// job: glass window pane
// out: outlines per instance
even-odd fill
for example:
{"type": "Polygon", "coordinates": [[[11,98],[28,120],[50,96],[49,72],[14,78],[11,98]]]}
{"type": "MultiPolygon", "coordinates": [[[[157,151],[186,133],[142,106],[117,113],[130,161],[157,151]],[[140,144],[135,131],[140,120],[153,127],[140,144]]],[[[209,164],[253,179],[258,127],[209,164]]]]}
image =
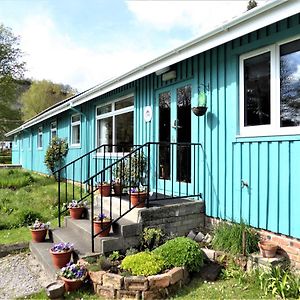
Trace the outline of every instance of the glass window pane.
{"type": "Polygon", "coordinates": [[[269,52],[253,57],[244,60],[244,126],[248,126],[263,125],[270,124],[270,52],[269,52]]]}
{"type": "MultiPolygon", "coordinates": [[[[97,141],[97,146],[104,145],[102,144],[107,144],[111,145],[113,143],[112,136],[112,117],[108,117],[110,118],[100,119],[102,120],[97,120],[97,136],[98,134],[97,141]]],[[[110,146],[108,150],[106,147],[106,151],[112,151],[112,149],[110,146]]]]}
{"type": "Polygon", "coordinates": [[[73,125],[72,128],[72,144],[80,144],[80,126],[79,124],[77,125],[73,125]]]}
{"type": "Polygon", "coordinates": [[[115,118],[115,125],[116,145],[117,143],[116,151],[119,152],[129,152],[133,144],[133,112],[129,112],[120,115],[116,115],[115,118]]]}
{"type": "Polygon", "coordinates": [[[280,47],[280,127],[296,126],[300,126],[300,58],[300,39],[292,42],[285,44],[280,47]]]}
{"type": "Polygon", "coordinates": [[[51,125],[51,129],[56,129],[56,124],[57,126],[56,122],[52,122],[51,125]]]}
{"type": "Polygon", "coordinates": [[[132,97],[116,102],[115,105],[115,110],[121,109],[127,107],[133,106],[134,104],[133,97],[132,97]]]}
{"type": "MultiPolygon", "coordinates": [[[[171,117],[170,104],[171,96],[170,92],[165,92],[160,94],[159,95],[159,142],[163,142],[170,143],[170,127],[171,117]]],[[[161,144],[159,146],[159,178],[170,179],[170,146],[161,144]]]]}
{"type": "Polygon", "coordinates": [[[72,117],[72,123],[74,123],[80,121],[80,115],[78,114],[73,116],[72,117]]]}
{"type": "Polygon", "coordinates": [[[112,105],[110,104],[106,105],[105,105],[97,108],[97,115],[105,114],[106,113],[111,112],[111,109],[112,105]]]}

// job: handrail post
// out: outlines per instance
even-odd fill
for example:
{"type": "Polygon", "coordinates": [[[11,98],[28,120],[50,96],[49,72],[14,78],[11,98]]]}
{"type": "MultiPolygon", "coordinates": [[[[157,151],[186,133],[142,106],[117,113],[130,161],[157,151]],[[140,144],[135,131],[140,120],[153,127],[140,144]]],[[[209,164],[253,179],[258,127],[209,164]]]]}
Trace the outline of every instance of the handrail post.
{"type": "Polygon", "coordinates": [[[150,188],[150,143],[148,143],[148,150],[147,167],[147,208],[149,208],[149,204],[150,200],[149,198],[150,188]]]}
{"type": "Polygon", "coordinates": [[[61,213],[61,207],[60,194],[61,190],[60,192],[60,171],[59,169],[58,176],[58,226],[61,227],[61,219],[60,221],[61,213]]]}
{"type": "Polygon", "coordinates": [[[94,191],[93,186],[94,180],[92,177],[91,182],[91,216],[90,214],[91,222],[91,236],[92,248],[92,252],[94,252],[94,229],[93,224],[94,208],[94,191]]]}

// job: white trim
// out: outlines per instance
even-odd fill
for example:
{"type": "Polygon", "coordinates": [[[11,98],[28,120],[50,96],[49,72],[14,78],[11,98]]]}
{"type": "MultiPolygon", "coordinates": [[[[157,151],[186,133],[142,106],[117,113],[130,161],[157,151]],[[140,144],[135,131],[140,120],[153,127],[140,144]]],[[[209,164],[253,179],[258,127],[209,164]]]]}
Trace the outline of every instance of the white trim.
{"type": "Polygon", "coordinates": [[[280,46],[296,40],[300,40],[300,35],[297,35],[269,46],[255,50],[240,56],[239,70],[240,72],[239,77],[240,81],[239,92],[239,107],[240,105],[239,114],[240,123],[239,121],[239,133],[235,138],[262,136],[285,135],[291,135],[300,134],[300,125],[298,126],[280,127],[280,107],[281,103],[280,94],[280,46]],[[268,125],[244,126],[244,60],[270,51],[270,68],[271,66],[270,75],[270,124],[268,125]]]}
{"type": "MultiPolygon", "coordinates": [[[[114,101],[109,102],[96,106],[95,111],[95,146],[99,148],[98,141],[98,121],[101,120],[112,117],[112,144],[116,144],[115,142],[116,138],[115,133],[115,116],[121,115],[130,112],[134,112],[134,94],[132,93],[123,97],[112,100],[114,101]],[[133,105],[121,109],[115,110],[115,105],[116,103],[131,98],[133,99],[133,105]],[[111,111],[103,114],[98,115],[97,112],[98,108],[108,106],[106,105],[111,105],[111,111]]],[[[118,157],[119,153],[120,152],[109,152],[110,154],[108,155],[113,155],[117,157],[118,157]]],[[[97,157],[99,156],[100,158],[101,153],[97,153],[97,157]]]]}
{"type": "Polygon", "coordinates": [[[209,32],[151,61],[120,76],[102,83],[86,91],[64,103],[36,117],[6,134],[8,136],[34,125],[69,109],[70,107],[78,105],[100,96],[119,87],[155,72],[161,69],[198,54],[251,32],[271,24],[288,17],[294,15],[300,11],[300,1],[276,0],[265,3],[267,4],[254,8],[209,32]]]}
{"type": "Polygon", "coordinates": [[[70,146],[76,148],[81,146],[81,137],[82,139],[81,132],[81,115],[80,113],[76,113],[71,115],[70,130],[70,146]],[[78,126],[79,124],[79,143],[73,143],[73,126],[78,126]],[[72,122],[72,118],[75,116],[79,116],[79,121],[72,122]]]}

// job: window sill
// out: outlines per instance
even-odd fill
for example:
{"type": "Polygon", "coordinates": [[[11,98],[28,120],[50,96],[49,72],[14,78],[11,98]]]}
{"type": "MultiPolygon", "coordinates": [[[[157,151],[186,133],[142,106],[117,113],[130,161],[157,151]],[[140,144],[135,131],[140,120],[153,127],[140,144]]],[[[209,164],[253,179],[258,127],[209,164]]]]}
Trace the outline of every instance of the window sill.
{"type": "Polygon", "coordinates": [[[103,158],[105,157],[107,159],[113,158],[112,159],[122,158],[130,153],[128,152],[121,153],[113,152],[106,152],[105,154],[103,153],[98,153],[93,156],[93,158],[103,158]]]}
{"type": "Polygon", "coordinates": [[[235,142],[247,142],[266,141],[287,141],[300,140],[300,132],[294,133],[288,132],[290,133],[282,133],[278,132],[274,133],[269,133],[259,132],[256,134],[248,134],[236,135],[234,143],[235,142]]]}
{"type": "Polygon", "coordinates": [[[38,147],[37,150],[40,151],[44,149],[42,147],[38,147]]]}
{"type": "Polygon", "coordinates": [[[76,149],[77,149],[81,148],[81,144],[71,144],[69,148],[73,149],[71,148],[76,149]]]}

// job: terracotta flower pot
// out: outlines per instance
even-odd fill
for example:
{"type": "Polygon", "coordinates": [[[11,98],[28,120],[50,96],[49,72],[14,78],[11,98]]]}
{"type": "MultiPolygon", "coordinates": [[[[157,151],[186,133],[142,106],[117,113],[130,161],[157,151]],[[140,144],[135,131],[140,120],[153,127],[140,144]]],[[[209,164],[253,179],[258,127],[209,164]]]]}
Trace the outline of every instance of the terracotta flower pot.
{"type": "Polygon", "coordinates": [[[62,269],[60,268],[64,267],[70,262],[71,258],[72,251],[71,250],[63,252],[54,252],[50,250],[50,251],[52,258],[53,265],[57,268],[62,269]]]}
{"type": "Polygon", "coordinates": [[[111,190],[111,185],[105,184],[104,183],[101,187],[101,183],[98,187],[99,193],[103,195],[105,197],[106,197],[110,196],[111,190]]]}
{"type": "Polygon", "coordinates": [[[69,291],[74,291],[80,288],[83,283],[83,279],[70,279],[63,277],[60,278],[64,281],[65,290],[68,292],[69,291]]]}
{"type": "Polygon", "coordinates": [[[33,242],[44,242],[47,234],[47,229],[31,229],[31,234],[33,242]]]}
{"type": "Polygon", "coordinates": [[[121,184],[119,183],[115,183],[113,187],[114,187],[114,193],[117,197],[118,196],[122,195],[122,192],[123,188],[121,184]]]}
{"type": "Polygon", "coordinates": [[[82,216],[85,209],[84,207],[76,207],[72,208],[69,208],[70,215],[72,219],[81,219],[82,216]]]}
{"type": "Polygon", "coordinates": [[[278,246],[268,241],[262,241],[258,243],[258,247],[259,245],[261,255],[266,258],[271,258],[275,257],[278,246]]]}
{"type": "MultiPolygon", "coordinates": [[[[94,226],[94,234],[97,234],[102,231],[102,229],[109,225],[110,223],[111,225],[111,221],[103,221],[101,225],[101,221],[98,221],[94,220],[93,222],[94,226]]],[[[109,226],[109,227],[97,236],[101,237],[105,237],[108,236],[111,228],[111,226],[109,226]]]]}
{"type": "Polygon", "coordinates": [[[141,208],[145,207],[145,201],[147,197],[147,192],[138,192],[134,193],[131,193],[130,195],[130,199],[132,206],[138,205],[136,206],[137,208],[141,208]],[[140,203],[139,205],[136,204],[140,203]]]}

